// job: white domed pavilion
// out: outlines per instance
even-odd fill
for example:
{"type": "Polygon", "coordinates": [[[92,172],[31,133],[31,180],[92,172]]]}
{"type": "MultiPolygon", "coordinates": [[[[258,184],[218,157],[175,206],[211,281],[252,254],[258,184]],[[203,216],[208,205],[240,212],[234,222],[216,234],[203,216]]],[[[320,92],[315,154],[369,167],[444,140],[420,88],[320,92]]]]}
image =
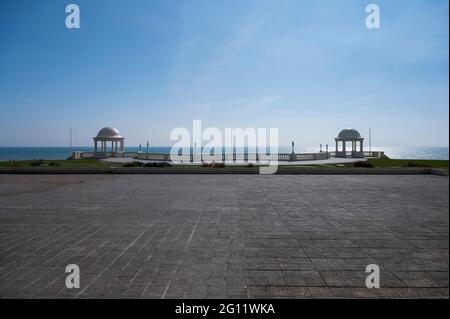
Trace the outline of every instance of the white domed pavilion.
{"type": "Polygon", "coordinates": [[[109,156],[114,157],[122,155],[124,151],[124,141],[125,139],[120,133],[117,129],[110,127],[103,127],[93,139],[94,141],[95,153],[95,157],[107,157],[109,156]],[[111,143],[110,154],[108,151],[108,145],[109,141],[111,143]]]}
{"type": "Polygon", "coordinates": [[[346,158],[348,154],[346,147],[347,142],[351,142],[351,158],[364,158],[363,143],[364,139],[356,129],[349,128],[347,129],[343,129],[338,135],[335,139],[336,145],[336,157],[346,158]],[[339,144],[341,144],[341,148],[339,148],[339,144]],[[358,143],[359,145],[359,150],[358,147],[358,143]]]}

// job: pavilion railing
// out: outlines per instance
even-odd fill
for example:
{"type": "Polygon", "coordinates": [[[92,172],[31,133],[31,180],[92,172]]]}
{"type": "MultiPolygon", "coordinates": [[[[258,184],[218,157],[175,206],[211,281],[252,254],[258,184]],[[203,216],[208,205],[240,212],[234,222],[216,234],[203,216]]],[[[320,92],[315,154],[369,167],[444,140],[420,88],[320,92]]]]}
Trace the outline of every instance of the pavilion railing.
{"type": "MultiPolygon", "coordinates": [[[[363,157],[368,158],[382,158],[385,156],[384,151],[364,151],[363,153],[363,157]]],[[[334,151],[330,152],[329,151],[330,157],[336,157],[336,152],[334,151]]],[[[346,155],[347,157],[351,157],[352,155],[352,151],[346,151],[346,155]]],[[[341,153],[343,152],[338,152],[341,153]]]]}

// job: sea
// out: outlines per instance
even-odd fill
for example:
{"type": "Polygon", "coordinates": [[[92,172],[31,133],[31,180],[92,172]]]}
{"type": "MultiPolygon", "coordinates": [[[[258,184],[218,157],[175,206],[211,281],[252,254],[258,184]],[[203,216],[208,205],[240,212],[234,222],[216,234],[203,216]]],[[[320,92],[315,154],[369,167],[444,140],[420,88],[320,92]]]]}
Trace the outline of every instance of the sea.
{"type": "MultiPolygon", "coordinates": [[[[0,161],[41,159],[48,160],[58,160],[67,159],[71,154],[69,147],[0,147],[0,161]]],[[[449,160],[449,147],[411,147],[373,146],[371,151],[384,151],[389,158],[396,159],[424,159],[449,160]]],[[[149,152],[154,153],[169,154],[171,147],[168,146],[164,147],[149,147],[149,152]]],[[[308,153],[319,152],[319,147],[305,147],[303,148],[295,147],[295,153],[308,153]]],[[[72,147],[73,151],[91,152],[94,151],[93,147],[72,147]]],[[[139,146],[124,147],[126,152],[134,152],[139,151],[139,146]]],[[[279,147],[279,153],[291,153],[291,147],[279,147]]],[[[140,149],[145,152],[147,147],[140,149]]]]}

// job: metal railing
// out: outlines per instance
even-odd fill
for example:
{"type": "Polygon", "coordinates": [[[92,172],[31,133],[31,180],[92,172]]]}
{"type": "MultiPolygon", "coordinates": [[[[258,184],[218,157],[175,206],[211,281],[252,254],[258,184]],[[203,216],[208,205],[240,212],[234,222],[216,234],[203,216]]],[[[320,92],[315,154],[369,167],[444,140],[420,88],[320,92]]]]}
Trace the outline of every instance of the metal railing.
{"type": "MultiPolygon", "coordinates": [[[[297,154],[281,153],[277,154],[237,153],[215,154],[208,156],[200,154],[180,154],[176,160],[188,163],[197,163],[206,161],[223,162],[238,162],[236,163],[271,161],[302,161],[325,160],[336,156],[336,152],[322,152],[318,153],[301,153],[297,154]]],[[[73,152],[71,157],[75,159],[98,158],[106,158],[110,157],[117,158],[133,158],[139,160],[171,161],[171,155],[169,154],[137,152],[119,152],[115,153],[109,152],[73,152]]],[[[384,158],[384,151],[364,151],[363,153],[364,157],[371,158],[384,158]]],[[[347,151],[345,156],[351,157],[353,152],[347,151]]]]}
{"type": "MultiPolygon", "coordinates": [[[[329,159],[331,154],[324,152],[322,153],[312,153],[296,154],[282,153],[276,154],[238,153],[214,154],[210,155],[194,154],[179,154],[175,160],[180,162],[193,163],[197,163],[206,161],[209,162],[236,162],[238,163],[268,161],[296,161],[319,160],[329,159]]],[[[139,153],[138,153],[136,159],[149,160],[172,161],[170,154],[139,153]]]]}

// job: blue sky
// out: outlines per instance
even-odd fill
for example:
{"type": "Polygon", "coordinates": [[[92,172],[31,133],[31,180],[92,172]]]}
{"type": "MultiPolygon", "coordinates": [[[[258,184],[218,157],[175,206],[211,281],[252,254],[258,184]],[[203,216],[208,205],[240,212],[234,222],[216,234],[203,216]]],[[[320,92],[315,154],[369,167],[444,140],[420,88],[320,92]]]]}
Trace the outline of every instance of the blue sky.
{"type": "Polygon", "coordinates": [[[407,0],[373,1],[381,7],[381,30],[367,29],[365,7],[372,1],[228,0],[164,0],[102,1],[98,0],[44,1],[2,0],[0,4],[0,146],[57,146],[68,145],[68,127],[73,126],[74,145],[92,145],[92,137],[103,126],[116,126],[127,139],[128,146],[148,141],[155,146],[171,145],[169,134],[174,127],[191,128],[193,119],[201,119],[204,127],[279,127],[280,145],[288,145],[292,139],[302,147],[331,143],[340,129],[353,126],[367,137],[369,126],[373,126],[373,144],[391,146],[448,146],[449,124],[448,120],[449,102],[448,1],[427,1],[407,0]],[[65,7],[70,3],[78,4],[81,11],[81,28],[69,30],[65,26],[65,7]]]}

